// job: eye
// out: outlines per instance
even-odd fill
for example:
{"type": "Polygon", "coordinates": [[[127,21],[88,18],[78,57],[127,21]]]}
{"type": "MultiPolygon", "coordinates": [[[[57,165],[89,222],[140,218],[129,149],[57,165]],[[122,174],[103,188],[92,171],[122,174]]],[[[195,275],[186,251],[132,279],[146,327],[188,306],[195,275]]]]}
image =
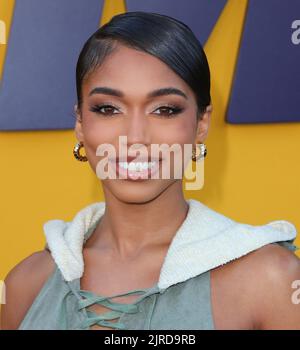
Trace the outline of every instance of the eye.
{"type": "MultiPolygon", "coordinates": [[[[181,107],[173,105],[163,105],[165,106],[161,106],[155,110],[160,110],[160,114],[159,112],[158,115],[160,115],[164,117],[172,117],[174,115],[181,113],[184,109],[181,107]]],[[[154,113],[156,114],[158,113],[154,113]]]]}
{"type": "MultiPolygon", "coordinates": [[[[106,116],[111,116],[115,114],[119,114],[120,113],[114,111],[118,111],[118,108],[117,108],[111,104],[101,104],[99,105],[95,105],[90,108],[90,111],[99,114],[106,116]]],[[[183,108],[175,105],[164,105],[154,109],[161,111],[158,113],[154,113],[156,114],[167,118],[180,113],[184,110],[183,108]]]]}
{"type": "Polygon", "coordinates": [[[112,105],[108,104],[103,104],[101,105],[95,105],[90,108],[90,111],[107,116],[110,116],[114,114],[119,114],[117,113],[113,113],[115,112],[113,111],[118,109],[112,105]]]}

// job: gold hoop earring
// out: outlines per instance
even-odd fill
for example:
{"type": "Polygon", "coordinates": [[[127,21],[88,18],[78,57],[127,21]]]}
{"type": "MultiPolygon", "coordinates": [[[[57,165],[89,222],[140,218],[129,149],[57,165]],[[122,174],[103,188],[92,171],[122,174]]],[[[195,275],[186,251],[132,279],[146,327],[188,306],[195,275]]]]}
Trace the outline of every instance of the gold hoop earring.
{"type": "Polygon", "coordinates": [[[77,160],[82,161],[84,162],[88,160],[88,158],[87,157],[80,154],[80,150],[83,146],[83,143],[82,142],[78,142],[74,147],[73,150],[73,154],[74,156],[77,160]]]}
{"type": "Polygon", "coordinates": [[[199,144],[194,145],[192,152],[192,160],[196,162],[197,161],[199,161],[205,158],[207,154],[207,148],[205,144],[203,143],[199,144]],[[198,151],[199,154],[197,154],[197,149],[198,151]]]}

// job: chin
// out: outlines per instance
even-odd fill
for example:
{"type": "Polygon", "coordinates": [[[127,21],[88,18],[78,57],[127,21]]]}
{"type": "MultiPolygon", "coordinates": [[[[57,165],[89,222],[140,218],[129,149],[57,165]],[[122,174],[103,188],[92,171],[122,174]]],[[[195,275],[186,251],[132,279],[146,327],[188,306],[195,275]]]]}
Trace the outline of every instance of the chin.
{"type": "Polygon", "coordinates": [[[165,191],[169,187],[172,182],[169,180],[156,179],[140,181],[130,180],[105,180],[105,185],[103,182],[103,189],[105,194],[107,191],[120,201],[125,203],[138,204],[143,204],[151,201],[155,199],[165,191]]]}

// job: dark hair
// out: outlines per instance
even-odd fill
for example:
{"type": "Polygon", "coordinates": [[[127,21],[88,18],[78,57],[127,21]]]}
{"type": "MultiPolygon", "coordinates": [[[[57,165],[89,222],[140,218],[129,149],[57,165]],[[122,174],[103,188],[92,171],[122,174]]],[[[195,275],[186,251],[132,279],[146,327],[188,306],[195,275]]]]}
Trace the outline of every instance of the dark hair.
{"type": "Polygon", "coordinates": [[[203,113],[211,101],[210,92],[210,71],[206,56],[201,44],[192,31],[188,26],[180,21],[168,16],[155,13],[138,11],[136,12],[127,12],[113,16],[111,20],[99,28],[87,41],[84,45],[81,51],[77,62],[76,71],[76,77],[78,108],[80,109],[82,102],[82,84],[84,79],[95,69],[100,66],[106,57],[113,52],[117,44],[120,43],[128,47],[148,53],[160,59],[165,63],[188,84],[195,94],[197,102],[198,110],[197,117],[203,113]]]}

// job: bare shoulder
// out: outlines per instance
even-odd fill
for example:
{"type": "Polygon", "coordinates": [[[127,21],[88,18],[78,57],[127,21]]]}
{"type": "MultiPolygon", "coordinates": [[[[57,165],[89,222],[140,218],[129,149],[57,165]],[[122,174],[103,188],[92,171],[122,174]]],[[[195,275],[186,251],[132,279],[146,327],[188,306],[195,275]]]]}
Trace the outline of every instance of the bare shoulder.
{"type": "Polygon", "coordinates": [[[256,293],[252,292],[252,300],[257,316],[257,322],[259,329],[300,329],[300,295],[299,291],[300,283],[300,260],[295,253],[277,244],[268,244],[255,252],[249,259],[249,266],[253,266],[257,273],[251,273],[254,282],[256,293]],[[298,298],[296,288],[298,288],[298,298]]]}
{"type": "Polygon", "coordinates": [[[23,260],[14,267],[8,274],[5,279],[6,303],[1,306],[1,329],[17,329],[35,299],[46,281],[54,271],[55,263],[49,251],[43,250],[34,253],[23,260]]]}
{"type": "Polygon", "coordinates": [[[276,289],[278,293],[281,287],[282,289],[288,285],[290,287],[292,281],[297,277],[300,278],[299,271],[300,273],[300,259],[295,254],[295,253],[280,245],[272,243],[273,244],[268,244],[248,254],[240,260],[240,264],[236,264],[236,268],[244,272],[249,278],[245,279],[244,283],[250,282],[249,279],[253,277],[252,282],[256,281],[256,283],[261,285],[260,289],[267,292],[267,288],[278,286],[276,289]]]}
{"type": "MultiPolygon", "coordinates": [[[[300,287],[300,260],[293,252],[277,244],[268,244],[249,253],[244,256],[216,269],[214,273],[214,279],[216,288],[223,288],[225,291],[225,298],[231,307],[242,315],[245,323],[245,328],[272,329],[300,329],[300,296],[297,304],[292,300],[296,301],[295,292],[296,286],[300,287]],[[295,284],[298,280],[299,284],[295,284]]],[[[216,289],[216,294],[218,298],[218,289],[216,289]]]]}

